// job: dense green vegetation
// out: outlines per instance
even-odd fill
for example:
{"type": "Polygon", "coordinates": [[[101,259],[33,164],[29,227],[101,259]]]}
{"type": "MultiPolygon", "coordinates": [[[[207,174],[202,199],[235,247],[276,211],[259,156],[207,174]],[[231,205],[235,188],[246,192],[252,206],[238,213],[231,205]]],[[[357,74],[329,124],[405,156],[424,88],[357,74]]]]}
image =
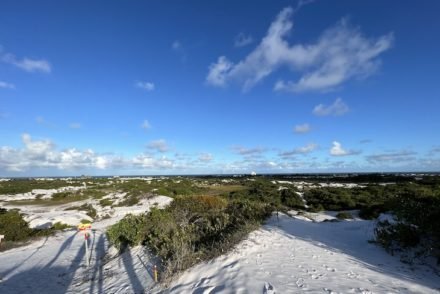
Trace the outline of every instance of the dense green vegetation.
{"type": "MultiPolygon", "coordinates": [[[[27,200],[13,203],[54,205],[88,199],[97,199],[100,206],[132,206],[138,204],[140,200],[156,195],[166,195],[174,198],[172,204],[163,210],[153,209],[150,213],[138,216],[128,216],[108,230],[108,234],[111,241],[120,248],[128,245],[143,244],[161,258],[164,277],[187,268],[202,260],[208,259],[227,251],[265,220],[272,211],[287,211],[291,209],[309,211],[331,210],[338,211],[337,219],[349,219],[354,217],[346,211],[357,209],[361,218],[374,219],[384,212],[393,213],[398,219],[397,223],[380,222],[376,230],[376,241],[391,252],[408,248],[416,248],[425,255],[435,256],[440,259],[440,211],[440,177],[382,174],[356,175],[279,175],[248,177],[178,177],[122,180],[117,178],[107,179],[87,179],[87,189],[56,193],[49,199],[27,200]],[[318,183],[358,183],[362,185],[354,188],[336,187],[321,187],[318,183]],[[103,196],[116,192],[125,192],[126,196],[121,202],[103,196]],[[279,183],[276,181],[305,181],[309,183],[298,190],[297,186],[290,183],[279,183]]],[[[0,183],[0,194],[10,194],[23,192],[38,188],[55,188],[70,185],[82,185],[82,181],[76,180],[68,184],[64,181],[35,181],[14,180],[0,183]]],[[[8,212],[7,222],[17,223],[19,229],[16,238],[26,238],[37,233],[29,229],[18,212],[8,212]]],[[[95,208],[90,203],[69,208],[85,211],[90,217],[95,218],[97,213],[95,208]]]]}
{"type": "Polygon", "coordinates": [[[376,230],[376,241],[392,253],[406,249],[414,249],[414,257],[427,256],[434,256],[440,265],[440,186],[438,185],[428,185],[408,187],[399,191],[391,201],[389,206],[397,219],[397,222],[393,223],[386,221],[380,222],[376,230]]]}
{"type": "Polygon", "coordinates": [[[279,210],[285,208],[304,209],[304,203],[300,196],[296,193],[297,191],[293,186],[289,187],[285,187],[281,190],[279,189],[280,185],[273,183],[267,179],[259,178],[254,181],[242,181],[242,185],[247,187],[247,189],[241,189],[237,191],[233,191],[229,193],[229,199],[246,199],[254,201],[259,201],[270,205],[279,210]]]}
{"type": "Polygon", "coordinates": [[[174,273],[184,270],[202,260],[208,259],[227,251],[269,216],[271,211],[271,206],[262,202],[243,199],[228,200],[224,198],[213,196],[180,196],[175,198],[171,205],[162,210],[154,209],[147,214],[138,216],[129,215],[108,230],[108,236],[112,243],[120,247],[128,245],[145,244],[162,260],[162,278],[168,277],[174,273]]]}
{"type": "Polygon", "coordinates": [[[18,210],[7,210],[3,208],[0,208],[0,234],[5,235],[5,239],[1,243],[0,251],[8,249],[14,247],[32,239],[45,236],[49,236],[53,234],[58,230],[62,230],[70,226],[60,223],[55,223],[51,228],[47,229],[31,229],[28,224],[18,210]]]}

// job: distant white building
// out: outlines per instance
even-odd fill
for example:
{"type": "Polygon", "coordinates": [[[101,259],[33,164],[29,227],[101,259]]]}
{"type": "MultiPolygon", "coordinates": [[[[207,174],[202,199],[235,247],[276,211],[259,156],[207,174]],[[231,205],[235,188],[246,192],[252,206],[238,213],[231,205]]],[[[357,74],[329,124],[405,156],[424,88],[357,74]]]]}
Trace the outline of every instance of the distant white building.
{"type": "Polygon", "coordinates": [[[251,176],[256,176],[258,174],[254,171],[252,171],[251,174],[251,176]]]}

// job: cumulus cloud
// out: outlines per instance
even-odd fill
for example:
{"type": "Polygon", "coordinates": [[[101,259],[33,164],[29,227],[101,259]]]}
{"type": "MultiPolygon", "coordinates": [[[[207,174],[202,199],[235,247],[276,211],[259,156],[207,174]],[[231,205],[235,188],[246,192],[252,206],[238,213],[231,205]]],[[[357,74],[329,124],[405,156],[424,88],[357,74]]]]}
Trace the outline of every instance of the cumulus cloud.
{"type": "Polygon", "coordinates": [[[175,165],[174,161],[164,156],[160,157],[161,158],[156,158],[148,154],[140,154],[142,155],[135,156],[132,161],[135,167],[147,168],[152,169],[170,169],[175,167],[175,165]]]}
{"type": "Polygon", "coordinates": [[[305,124],[296,125],[294,128],[294,132],[300,134],[302,134],[307,133],[311,131],[311,126],[307,123],[303,123],[305,124]]]}
{"type": "Polygon", "coordinates": [[[158,140],[154,140],[150,142],[147,144],[147,148],[151,149],[155,151],[163,153],[169,151],[170,148],[169,147],[165,139],[159,139],[158,140]]]}
{"type": "Polygon", "coordinates": [[[341,98],[337,98],[334,102],[333,104],[327,106],[323,104],[320,104],[314,107],[313,112],[314,115],[319,116],[339,116],[343,115],[348,112],[349,112],[350,108],[343,102],[341,98]]]}
{"type": "Polygon", "coordinates": [[[49,168],[62,169],[95,168],[102,169],[107,167],[115,159],[109,158],[107,156],[96,154],[92,149],[82,150],[72,148],[60,151],[55,149],[55,144],[50,140],[34,140],[29,134],[25,133],[22,137],[23,148],[14,148],[6,146],[0,147],[0,170],[4,170],[18,172],[28,170],[32,168],[49,168]]]}
{"type": "Polygon", "coordinates": [[[151,82],[139,81],[138,80],[135,84],[136,87],[147,91],[151,91],[155,90],[155,84],[151,82]]]}
{"type": "Polygon", "coordinates": [[[247,35],[241,32],[235,37],[234,44],[235,47],[243,47],[248,45],[252,43],[253,41],[253,39],[251,35],[247,35]]]}
{"type": "Polygon", "coordinates": [[[76,148],[69,148],[62,150],[57,150],[55,145],[51,140],[45,139],[36,140],[26,133],[21,136],[23,147],[19,148],[15,148],[7,146],[0,146],[0,172],[22,172],[33,169],[79,170],[97,169],[101,170],[114,168],[161,169],[169,169],[176,168],[175,160],[162,156],[157,157],[150,154],[143,153],[128,159],[110,154],[103,154],[97,153],[91,149],[80,150],[76,148]]]}
{"type": "Polygon", "coordinates": [[[330,155],[335,156],[346,156],[358,154],[360,153],[360,151],[352,150],[347,150],[342,147],[342,144],[336,141],[332,141],[332,146],[330,150],[330,155]]]}
{"type": "Polygon", "coordinates": [[[6,89],[15,89],[15,85],[14,84],[3,81],[0,81],[0,90],[1,88],[6,89]]]}
{"type": "Polygon", "coordinates": [[[266,35],[257,47],[242,60],[236,63],[231,62],[224,56],[220,56],[216,62],[211,64],[206,79],[207,83],[216,86],[224,86],[231,82],[238,82],[244,91],[248,90],[280,68],[285,67],[300,74],[299,80],[289,81],[280,80],[274,85],[274,90],[294,92],[311,91],[323,91],[332,89],[353,78],[365,78],[375,73],[380,66],[381,62],[378,56],[392,46],[394,37],[392,33],[376,38],[367,38],[362,35],[359,28],[353,27],[344,18],[334,26],[324,31],[315,43],[290,45],[286,37],[291,33],[293,26],[292,17],[294,9],[287,7],[281,11],[270,26],[266,35]]]}
{"type": "Polygon", "coordinates": [[[142,124],[141,123],[141,128],[146,130],[151,129],[151,125],[148,120],[144,120],[142,124]]]}
{"type": "Polygon", "coordinates": [[[52,69],[50,64],[47,60],[43,59],[34,59],[26,57],[21,59],[16,57],[14,54],[1,51],[3,50],[0,47],[0,61],[5,63],[10,64],[18,68],[28,72],[35,72],[50,73],[52,69]]]}

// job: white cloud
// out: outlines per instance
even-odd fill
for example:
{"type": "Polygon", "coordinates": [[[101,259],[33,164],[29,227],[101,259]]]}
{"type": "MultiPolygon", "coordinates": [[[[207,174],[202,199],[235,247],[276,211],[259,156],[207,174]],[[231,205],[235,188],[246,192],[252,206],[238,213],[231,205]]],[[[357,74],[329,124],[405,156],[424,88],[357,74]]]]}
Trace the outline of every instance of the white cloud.
{"type": "Polygon", "coordinates": [[[141,123],[141,128],[145,129],[146,130],[151,129],[152,126],[151,125],[148,120],[144,120],[142,124],[141,123]]]}
{"type": "Polygon", "coordinates": [[[248,148],[240,146],[234,146],[232,148],[234,152],[235,153],[246,156],[251,155],[258,155],[263,153],[267,151],[267,149],[262,147],[248,148]]]}
{"type": "Polygon", "coordinates": [[[79,123],[70,123],[69,126],[69,128],[74,129],[79,129],[81,128],[81,124],[79,123]]]}
{"type": "Polygon", "coordinates": [[[28,133],[21,135],[23,146],[22,148],[15,148],[7,146],[0,146],[0,173],[9,172],[24,172],[32,169],[67,170],[82,170],[97,169],[101,170],[115,168],[123,168],[162,169],[172,169],[177,168],[175,161],[164,156],[157,157],[147,154],[141,154],[129,159],[125,159],[111,154],[101,154],[97,153],[91,149],[80,150],[76,148],[69,148],[62,150],[57,150],[55,145],[52,141],[47,139],[37,140],[33,139],[28,133]]]}
{"type": "Polygon", "coordinates": [[[348,106],[343,102],[341,98],[337,98],[334,102],[334,103],[328,106],[321,104],[317,105],[313,110],[313,114],[319,116],[340,116],[346,113],[350,110],[348,106]]]}
{"type": "Polygon", "coordinates": [[[9,171],[20,172],[34,168],[52,168],[64,170],[65,169],[92,168],[96,168],[101,169],[107,167],[113,160],[102,155],[97,155],[93,150],[89,149],[83,151],[72,148],[61,151],[55,150],[55,144],[50,140],[34,140],[30,135],[25,133],[22,137],[23,148],[14,148],[6,146],[0,147],[0,170],[5,170],[9,171]]]}
{"type": "Polygon", "coordinates": [[[169,147],[165,139],[159,139],[158,140],[154,140],[148,143],[147,146],[150,149],[163,153],[169,151],[170,148],[169,147]]]}
{"type": "Polygon", "coordinates": [[[220,58],[219,56],[217,63],[214,63],[210,65],[209,71],[208,75],[206,79],[207,83],[208,83],[215,86],[225,86],[229,73],[229,72],[233,66],[233,65],[226,57],[222,56],[220,58]]]}
{"type": "Polygon", "coordinates": [[[332,146],[330,150],[330,155],[335,156],[346,156],[358,154],[361,152],[359,151],[351,150],[347,150],[342,147],[342,144],[336,141],[332,141],[332,146]]]}
{"type": "Polygon", "coordinates": [[[314,143],[310,143],[306,145],[301,147],[298,147],[290,151],[288,151],[280,152],[278,155],[283,158],[285,159],[295,157],[293,156],[301,154],[304,155],[308,154],[312,152],[318,148],[318,145],[314,143]]]}
{"type": "Polygon", "coordinates": [[[294,128],[294,132],[297,133],[301,134],[310,132],[311,130],[311,128],[309,124],[307,123],[303,123],[305,124],[296,125],[294,128]]]}
{"type": "Polygon", "coordinates": [[[54,144],[49,140],[46,140],[34,141],[29,134],[26,133],[22,135],[22,141],[25,146],[25,150],[28,155],[33,158],[36,157],[40,158],[45,156],[54,148],[54,144]]]}
{"type": "Polygon", "coordinates": [[[208,153],[201,153],[198,158],[199,160],[200,161],[205,162],[209,162],[213,160],[213,158],[212,154],[208,153]]]}
{"type": "Polygon", "coordinates": [[[298,92],[312,90],[322,91],[331,89],[352,78],[365,78],[376,72],[380,65],[379,55],[390,48],[394,39],[392,33],[380,37],[376,39],[363,37],[358,28],[351,27],[345,19],[339,22],[335,26],[325,30],[314,44],[300,44],[290,45],[286,39],[292,29],[293,25],[291,18],[295,11],[289,7],[282,10],[270,26],[266,35],[257,47],[242,60],[234,64],[224,56],[220,56],[216,62],[210,65],[206,81],[213,86],[223,86],[233,81],[239,83],[245,92],[256,84],[283,66],[293,71],[299,72],[302,76],[296,81],[279,81],[274,85],[274,90],[280,90],[298,92]]]}
{"type": "Polygon", "coordinates": [[[0,81],[0,88],[7,89],[15,89],[15,85],[14,84],[3,81],[0,81]]]}
{"type": "Polygon", "coordinates": [[[235,38],[234,42],[234,46],[237,47],[243,47],[248,45],[252,43],[253,41],[253,39],[251,35],[246,35],[243,33],[239,33],[235,38]]]}
{"type": "Polygon", "coordinates": [[[135,84],[136,87],[147,91],[151,91],[155,90],[155,84],[151,82],[137,81],[135,84]]]}
{"type": "Polygon", "coordinates": [[[33,59],[25,57],[23,59],[19,59],[14,55],[10,53],[3,53],[2,55],[0,51],[0,60],[4,62],[15,66],[25,71],[30,72],[35,72],[50,73],[52,69],[50,64],[47,60],[43,59],[33,59]]]}
{"type": "Polygon", "coordinates": [[[142,154],[133,158],[132,162],[133,162],[134,166],[138,166],[143,168],[156,169],[170,169],[175,167],[174,161],[164,156],[157,158],[147,154],[142,154]]]}
{"type": "Polygon", "coordinates": [[[417,153],[413,151],[405,150],[401,151],[389,152],[385,153],[375,154],[366,156],[366,158],[369,163],[376,164],[382,164],[386,162],[397,163],[406,163],[410,161],[416,160],[415,156],[417,153]]]}

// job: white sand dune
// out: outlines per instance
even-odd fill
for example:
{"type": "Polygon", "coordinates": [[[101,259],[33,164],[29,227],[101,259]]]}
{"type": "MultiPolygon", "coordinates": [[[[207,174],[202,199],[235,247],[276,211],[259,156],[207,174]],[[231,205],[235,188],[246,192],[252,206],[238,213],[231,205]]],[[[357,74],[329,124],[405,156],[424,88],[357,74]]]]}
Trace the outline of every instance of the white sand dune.
{"type": "Polygon", "coordinates": [[[424,267],[413,268],[400,262],[398,258],[388,254],[381,248],[366,241],[372,238],[373,221],[324,222],[320,223],[307,220],[295,219],[281,213],[278,222],[275,216],[262,228],[254,232],[244,241],[239,244],[233,252],[209,262],[203,263],[185,272],[168,290],[172,293],[335,293],[439,293],[440,285],[440,278],[429,269],[424,267]]]}
{"type": "Polygon", "coordinates": [[[13,249],[0,254],[0,293],[180,293],[360,293],[439,293],[440,279],[428,268],[421,266],[410,266],[399,261],[398,257],[387,254],[382,248],[367,242],[372,236],[373,222],[360,220],[339,222],[315,222],[293,218],[280,213],[279,220],[274,216],[260,229],[252,233],[230,253],[208,262],[202,263],[186,271],[171,284],[169,288],[163,289],[153,283],[152,269],[153,263],[143,247],[137,247],[127,251],[120,256],[108,248],[108,242],[104,233],[105,223],[96,223],[90,240],[91,252],[91,266],[87,267],[83,235],[73,231],[67,231],[24,247],[13,249]]]}

